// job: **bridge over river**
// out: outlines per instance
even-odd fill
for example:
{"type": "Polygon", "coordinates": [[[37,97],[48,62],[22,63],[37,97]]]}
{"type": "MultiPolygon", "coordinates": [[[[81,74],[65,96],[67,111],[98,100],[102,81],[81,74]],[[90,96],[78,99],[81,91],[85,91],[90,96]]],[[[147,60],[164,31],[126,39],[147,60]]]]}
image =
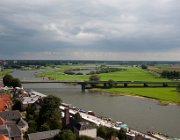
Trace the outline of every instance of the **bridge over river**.
{"type": "Polygon", "coordinates": [[[72,84],[77,84],[81,85],[81,88],[84,93],[85,89],[91,88],[94,87],[104,88],[117,87],[168,87],[177,86],[179,82],[175,81],[169,82],[163,81],[165,82],[159,82],[143,81],[53,81],[55,80],[51,81],[47,81],[46,80],[42,81],[21,81],[22,84],[35,84],[42,83],[40,84],[45,83],[55,83],[72,84]]]}

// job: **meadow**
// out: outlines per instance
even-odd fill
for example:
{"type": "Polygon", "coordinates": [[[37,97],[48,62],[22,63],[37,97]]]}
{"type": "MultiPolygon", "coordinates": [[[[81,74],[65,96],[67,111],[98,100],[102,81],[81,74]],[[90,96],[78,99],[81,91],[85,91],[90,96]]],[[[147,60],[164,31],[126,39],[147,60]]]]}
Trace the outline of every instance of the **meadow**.
{"type": "MultiPolygon", "coordinates": [[[[159,100],[162,103],[180,103],[180,93],[177,92],[176,87],[165,87],[167,88],[161,87],[144,87],[140,86],[142,87],[134,87],[122,88],[116,87],[118,88],[114,88],[100,89],[102,88],[96,89],[92,89],[95,90],[111,93],[111,94],[116,95],[126,95],[141,96],[145,97],[159,100]]],[[[145,81],[158,82],[173,81],[171,80],[159,77],[153,74],[146,70],[144,70],[138,67],[134,67],[124,66],[120,68],[123,68],[127,70],[124,70],[115,72],[98,74],[100,78],[100,80],[111,80],[109,79],[116,81],[145,81]]],[[[49,79],[67,81],[74,81],[89,80],[89,75],[67,75],[63,72],[67,69],[73,68],[73,66],[63,66],[58,68],[61,68],[59,69],[47,69],[44,71],[36,74],[37,76],[44,77],[48,77],[49,79]]]]}
{"type": "MultiPolygon", "coordinates": [[[[120,68],[123,68],[127,70],[117,71],[118,72],[104,73],[98,74],[100,78],[100,80],[111,80],[109,79],[116,81],[116,80],[121,81],[149,81],[156,82],[167,81],[171,81],[171,80],[159,77],[156,76],[152,74],[147,71],[137,67],[132,67],[124,66],[120,68]]],[[[36,74],[36,76],[43,77],[48,77],[49,79],[58,80],[72,80],[70,81],[76,80],[80,80],[78,81],[85,80],[89,80],[90,75],[70,75],[64,74],[64,72],[66,69],[70,69],[75,68],[72,66],[61,66],[60,69],[47,69],[44,71],[36,74]]]]}
{"type": "Polygon", "coordinates": [[[142,87],[138,88],[130,87],[128,88],[117,88],[101,89],[93,89],[96,91],[103,92],[107,92],[113,95],[126,95],[139,96],[154,99],[159,100],[161,104],[176,103],[180,104],[180,92],[179,94],[176,90],[176,88],[172,87],[163,88],[159,87],[155,88],[148,87],[144,88],[142,87]]]}

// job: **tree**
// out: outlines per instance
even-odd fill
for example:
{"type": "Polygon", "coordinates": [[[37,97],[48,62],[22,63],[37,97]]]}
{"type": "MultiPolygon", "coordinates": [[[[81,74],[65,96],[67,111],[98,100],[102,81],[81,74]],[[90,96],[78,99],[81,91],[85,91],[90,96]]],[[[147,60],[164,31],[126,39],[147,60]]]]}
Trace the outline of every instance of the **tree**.
{"type": "Polygon", "coordinates": [[[22,109],[21,106],[21,101],[16,99],[13,101],[12,111],[13,110],[21,110],[22,109]]]}
{"type": "Polygon", "coordinates": [[[148,68],[147,65],[141,65],[142,70],[143,69],[147,69],[148,68]]]}
{"type": "Polygon", "coordinates": [[[114,86],[114,81],[110,79],[109,81],[108,79],[108,84],[110,88],[114,86]]]}
{"type": "Polygon", "coordinates": [[[120,129],[118,133],[118,136],[119,140],[128,140],[128,138],[126,134],[126,131],[122,129],[120,129]]]}
{"type": "Polygon", "coordinates": [[[21,87],[22,86],[20,80],[17,78],[13,78],[11,84],[11,85],[13,88],[17,87],[21,87]]]}
{"type": "Polygon", "coordinates": [[[80,114],[78,113],[80,112],[76,113],[74,116],[74,119],[78,122],[82,121],[83,120],[80,114]]]}
{"type": "Polygon", "coordinates": [[[39,128],[44,124],[48,124],[46,125],[48,126],[50,130],[55,129],[60,129],[61,127],[61,113],[59,107],[61,103],[61,99],[57,97],[50,95],[46,97],[45,97],[43,101],[42,108],[40,109],[39,118],[38,124],[39,128]]]}
{"type": "Polygon", "coordinates": [[[32,133],[36,132],[37,128],[37,124],[35,120],[32,120],[28,121],[28,123],[29,128],[28,129],[28,133],[32,133]]]}
{"type": "Polygon", "coordinates": [[[44,123],[44,124],[40,126],[40,131],[46,131],[50,130],[49,126],[47,125],[49,124],[44,123]]]}
{"type": "Polygon", "coordinates": [[[101,127],[98,127],[97,131],[97,135],[105,139],[109,139],[112,137],[110,136],[115,136],[116,137],[118,133],[118,131],[113,129],[114,128],[108,128],[104,126],[99,126],[101,127]]]}
{"type": "Polygon", "coordinates": [[[5,75],[3,78],[3,82],[4,86],[13,87],[21,87],[22,86],[20,80],[18,78],[14,78],[10,75],[5,75]]]}
{"type": "Polygon", "coordinates": [[[100,81],[100,77],[97,75],[92,75],[89,77],[89,81],[100,81]]]}
{"type": "Polygon", "coordinates": [[[80,136],[76,139],[79,140],[95,140],[93,138],[86,136],[80,136]]]}
{"type": "Polygon", "coordinates": [[[54,140],[76,140],[76,138],[75,134],[72,134],[74,133],[70,130],[65,130],[61,132],[56,136],[55,135],[54,140]]]}
{"type": "Polygon", "coordinates": [[[11,85],[11,83],[13,79],[14,78],[10,75],[5,75],[3,78],[3,82],[4,86],[6,86],[10,87],[11,85]]]}

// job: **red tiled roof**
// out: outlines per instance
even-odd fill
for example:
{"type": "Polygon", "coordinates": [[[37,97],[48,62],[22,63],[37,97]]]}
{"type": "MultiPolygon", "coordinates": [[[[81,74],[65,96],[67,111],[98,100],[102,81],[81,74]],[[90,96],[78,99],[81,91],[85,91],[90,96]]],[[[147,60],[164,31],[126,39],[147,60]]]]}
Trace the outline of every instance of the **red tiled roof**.
{"type": "Polygon", "coordinates": [[[8,140],[8,137],[4,136],[5,135],[0,134],[0,140],[8,140]]]}
{"type": "Polygon", "coordinates": [[[8,107],[12,105],[11,96],[10,94],[0,94],[0,111],[4,111],[6,107],[8,107]]]}

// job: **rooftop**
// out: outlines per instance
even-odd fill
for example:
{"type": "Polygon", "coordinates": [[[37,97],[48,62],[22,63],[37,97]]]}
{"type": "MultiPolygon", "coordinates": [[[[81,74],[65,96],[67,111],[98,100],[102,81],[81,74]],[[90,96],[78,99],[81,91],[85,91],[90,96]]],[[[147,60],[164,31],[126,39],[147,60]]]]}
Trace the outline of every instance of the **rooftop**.
{"type": "Polygon", "coordinates": [[[81,130],[85,130],[95,128],[88,122],[80,122],[76,124],[75,127],[76,129],[81,130]]]}
{"type": "Polygon", "coordinates": [[[22,117],[19,111],[17,110],[13,111],[4,111],[0,112],[0,117],[1,117],[5,120],[9,120],[7,121],[12,120],[16,120],[21,118],[22,117]]]}
{"type": "Polygon", "coordinates": [[[11,96],[10,94],[0,94],[0,111],[3,111],[8,107],[12,105],[11,96]]]}
{"type": "Polygon", "coordinates": [[[9,138],[4,135],[0,134],[0,140],[9,140],[9,138]]]}
{"type": "Polygon", "coordinates": [[[10,137],[16,137],[21,136],[22,132],[21,131],[16,124],[11,124],[13,125],[8,125],[8,126],[10,137]]]}
{"type": "Polygon", "coordinates": [[[59,134],[60,130],[58,129],[54,130],[52,130],[40,132],[28,134],[28,136],[29,140],[43,140],[47,139],[52,138],[58,134],[59,134]]]}

